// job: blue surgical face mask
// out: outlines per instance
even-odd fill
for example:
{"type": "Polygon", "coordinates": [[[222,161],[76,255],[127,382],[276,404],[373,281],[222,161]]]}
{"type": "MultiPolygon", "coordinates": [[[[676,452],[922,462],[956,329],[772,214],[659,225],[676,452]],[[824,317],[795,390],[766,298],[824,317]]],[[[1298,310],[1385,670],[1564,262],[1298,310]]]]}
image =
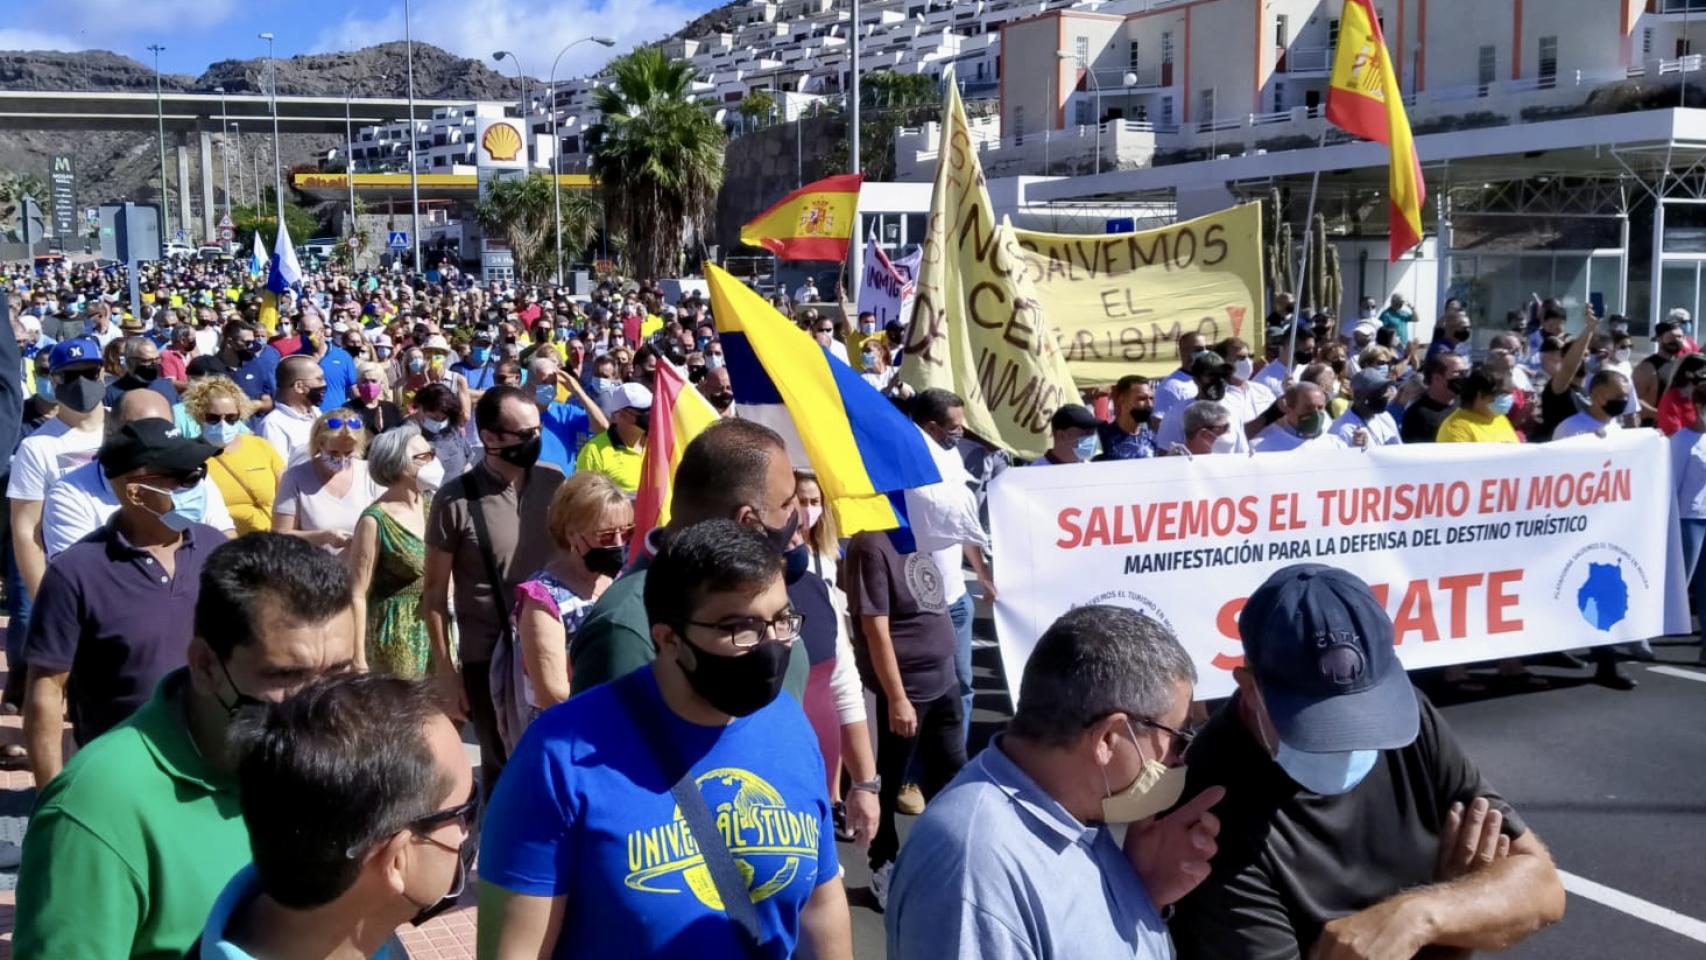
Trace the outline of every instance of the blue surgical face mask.
{"type": "Polygon", "coordinates": [[[428,431],[435,434],[442,432],[448,427],[449,423],[448,419],[442,419],[422,416],[422,425],[428,431]]]}
{"type": "Polygon", "coordinates": [[[709,354],[705,356],[705,363],[707,371],[721,368],[725,366],[725,357],[721,354],[709,354]]]}
{"type": "Polygon", "coordinates": [[[1273,756],[1276,763],[1298,785],[1315,794],[1325,796],[1343,795],[1358,786],[1372,770],[1378,760],[1379,750],[1361,750],[1327,753],[1312,753],[1293,749],[1280,740],[1276,731],[1269,733],[1267,713],[1257,690],[1259,709],[1258,735],[1264,746],[1273,756]]]}
{"type": "Polygon", "coordinates": [[[1097,445],[1097,436],[1093,433],[1087,435],[1076,444],[1076,453],[1080,461],[1089,461],[1095,456],[1097,445]]]}
{"type": "Polygon", "coordinates": [[[1489,410],[1496,415],[1508,415],[1511,411],[1514,405],[1514,395],[1506,393],[1496,397],[1489,403],[1489,410]]]}
{"type": "Polygon", "coordinates": [[[203,425],[202,430],[203,436],[211,443],[220,447],[226,447],[235,440],[240,432],[240,424],[226,423],[222,421],[211,425],[203,425]]]}
{"type": "Polygon", "coordinates": [[[557,394],[557,387],[553,384],[539,384],[534,387],[536,404],[547,406],[555,402],[557,394]]]}
{"type": "Polygon", "coordinates": [[[156,487],[142,485],[146,489],[169,496],[173,504],[172,509],[158,515],[162,523],[173,531],[181,532],[196,524],[201,523],[205,515],[207,496],[205,484],[199,483],[186,490],[166,491],[156,487]]]}
{"type": "Polygon", "coordinates": [[[475,346],[470,349],[470,358],[475,365],[484,365],[489,361],[491,354],[491,347],[475,346]]]}

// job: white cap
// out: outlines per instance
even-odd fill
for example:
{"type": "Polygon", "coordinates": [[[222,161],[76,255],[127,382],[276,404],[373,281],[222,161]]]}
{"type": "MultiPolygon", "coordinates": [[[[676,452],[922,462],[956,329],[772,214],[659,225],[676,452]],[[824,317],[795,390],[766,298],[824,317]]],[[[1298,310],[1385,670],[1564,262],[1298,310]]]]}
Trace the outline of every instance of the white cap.
{"type": "Polygon", "coordinates": [[[1366,333],[1372,336],[1378,332],[1380,326],[1378,322],[1372,319],[1365,318],[1356,323],[1353,328],[1354,332],[1366,333]]]}
{"type": "Polygon", "coordinates": [[[654,397],[649,389],[639,383],[624,383],[605,394],[601,401],[601,406],[606,416],[613,416],[621,410],[631,408],[639,410],[650,410],[654,397]]]}

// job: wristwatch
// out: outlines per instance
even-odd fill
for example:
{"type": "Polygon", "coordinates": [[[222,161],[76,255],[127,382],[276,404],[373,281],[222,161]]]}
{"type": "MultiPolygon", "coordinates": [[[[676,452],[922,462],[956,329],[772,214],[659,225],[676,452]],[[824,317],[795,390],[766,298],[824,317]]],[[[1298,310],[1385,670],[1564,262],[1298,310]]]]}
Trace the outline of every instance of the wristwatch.
{"type": "Polygon", "coordinates": [[[874,794],[880,794],[882,781],[880,775],[866,781],[855,781],[851,783],[850,789],[854,791],[865,791],[874,794]]]}

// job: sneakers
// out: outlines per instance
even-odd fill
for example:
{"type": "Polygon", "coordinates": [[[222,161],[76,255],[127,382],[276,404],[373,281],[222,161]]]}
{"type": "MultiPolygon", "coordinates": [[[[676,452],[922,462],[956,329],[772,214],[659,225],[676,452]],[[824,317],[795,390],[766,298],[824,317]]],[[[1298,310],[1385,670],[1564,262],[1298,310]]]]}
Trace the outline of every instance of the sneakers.
{"type": "Polygon", "coordinates": [[[871,893],[877,902],[879,910],[886,912],[886,907],[890,885],[894,868],[893,861],[884,864],[872,873],[869,888],[871,893]]]}
{"type": "Polygon", "coordinates": [[[919,788],[916,784],[905,784],[898,796],[896,803],[896,808],[899,813],[911,816],[921,815],[925,807],[925,801],[919,788]]]}

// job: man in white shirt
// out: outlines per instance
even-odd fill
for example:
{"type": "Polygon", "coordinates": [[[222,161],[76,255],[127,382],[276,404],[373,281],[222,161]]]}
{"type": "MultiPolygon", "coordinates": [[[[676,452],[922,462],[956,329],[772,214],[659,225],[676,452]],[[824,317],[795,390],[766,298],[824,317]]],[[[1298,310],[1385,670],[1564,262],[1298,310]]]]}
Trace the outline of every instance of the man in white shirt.
{"type": "Polygon", "coordinates": [[[1629,379],[1615,371],[1601,369],[1588,380],[1590,403],[1588,407],[1561,422],[1554,432],[1553,440],[1561,440],[1580,435],[1596,433],[1602,435],[1608,432],[1622,429],[1620,418],[1630,411],[1633,403],[1633,389],[1629,379]]]}
{"type": "MultiPolygon", "coordinates": [[[[1192,397],[1222,404],[1228,395],[1227,381],[1235,374],[1235,369],[1216,352],[1204,350],[1197,352],[1188,365],[1192,397]]],[[[1164,419],[1156,433],[1155,444],[1160,451],[1170,455],[1178,452],[1178,448],[1186,446],[1188,435],[1181,413],[1195,401],[1188,401],[1176,409],[1178,414],[1164,419]]],[[[1231,452],[1246,454],[1250,452],[1248,439],[1240,423],[1230,434],[1231,452]]]]}
{"type": "Polygon", "coordinates": [[[1279,334],[1279,357],[1265,365],[1256,373],[1253,382],[1261,384],[1276,396],[1283,394],[1290,382],[1296,379],[1295,374],[1315,361],[1315,338],[1313,332],[1307,328],[1300,328],[1296,334],[1295,349],[1291,345],[1289,330],[1279,334]]]}
{"type": "Polygon", "coordinates": [[[1302,449],[1343,449],[1347,446],[1340,438],[1327,430],[1328,418],[1325,393],[1313,383],[1305,381],[1293,385],[1285,391],[1281,403],[1283,414],[1280,420],[1268,426],[1251,441],[1252,452],[1259,454],[1291,451],[1302,449]]]}
{"type": "MultiPolygon", "coordinates": [[[[66,472],[48,488],[42,515],[42,535],[46,556],[49,561],[69,547],[101,527],[120,508],[116,494],[96,460],[66,472]]],[[[160,394],[147,390],[134,390],[126,393],[110,413],[113,431],[134,421],[149,419],[172,421],[171,407],[160,394]]],[[[199,485],[207,501],[203,523],[235,537],[235,526],[216,484],[204,476],[199,485]]]]}
{"type": "Polygon", "coordinates": [[[820,296],[813,277],[807,276],[800,286],[794,292],[793,297],[794,303],[818,303],[820,296]]]}
{"type": "Polygon", "coordinates": [[[1329,432],[1336,436],[1348,446],[1363,447],[1402,444],[1400,431],[1388,409],[1396,393],[1396,387],[1386,374],[1371,369],[1358,372],[1351,380],[1352,405],[1330,425],[1329,432]]]}
{"type": "Polygon", "coordinates": [[[96,341],[103,350],[109,344],[122,336],[123,332],[118,325],[111,323],[112,306],[104,301],[97,301],[89,304],[86,311],[88,322],[83,335],[96,341]]]}
{"type": "Polygon", "coordinates": [[[56,416],[22,441],[14,455],[8,489],[14,553],[26,592],[33,598],[47,567],[42,526],[45,499],[50,486],[69,470],[93,461],[104,436],[105,411],[101,403],[106,388],[100,379],[100,347],[91,339],[77,338],[58,343],[50,353],[49,366],[58,403],[56,416]]]}
{"type": "Polygon", "coordinates": [[[325,375],[315,357],[296,353],[280,362],[276,375],[277,393],[273,410],[261,420],[257,433],[274,446],[288,466],[306,460],[313,422],[318,417],[327,387],[325,375]]]}
{"type": "Polygon", "coordinates": [[[1170,414],[1197,398],[1198,386],[1191,373],[1193,359],[1205,348],[1205,339],[1200,332],[1186,332],[1177,340],[1179,367],[1160,382],[1156,389],[1153,417],[1157,423],[1164,423],[1170,414]]]}

